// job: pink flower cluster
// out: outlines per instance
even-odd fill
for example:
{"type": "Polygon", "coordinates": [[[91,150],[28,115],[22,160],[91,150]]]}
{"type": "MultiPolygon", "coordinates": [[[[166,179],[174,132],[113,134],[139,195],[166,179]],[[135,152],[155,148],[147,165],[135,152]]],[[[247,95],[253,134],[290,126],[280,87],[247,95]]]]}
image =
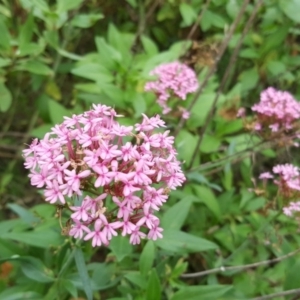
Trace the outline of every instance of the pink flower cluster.
{"type": "Polygon", "coordinates": [[[300,104],[291,94],[286,91],[279,91],[272,87],[269,87],[261,93],[260,102],[252,106],[252,111],[257,112],[257,121],[254,128],[257,131],[268,128],[273,132],[284,131],[290,131],[293,127],[293,123],[299,119],[300,115],[300,104]]]}
{"type": "Polygon", "coordinates": [[[162,237],[162,230],[159,219],[155,214],[167,199],[171,189],[175,189],[185,181],[185,177],[176,158],[177,154],[173,146],[174,138],[168,135],[169,131],[154,132],[156,128],[164,127],[164,123],[158,116],[150,118],[144,115],[142,122],[134,126],[122,126],[115,118],[120,117],[113,108],[103,105],[93,105],[93,109],[79,115],[74,115],[70,118],[66,117],[63,123],[54,127],[41,141],[35,139],[28,149],[22,150],[25,158],[25,167],[30,170],[31,184],[39,188],[44,188],[44,194],[48,202],[61,206],[70,212],[65,231],[76,238],[92,241],[92,246],[108,245],[112,237],[117,235],[120,230],[123,236],[129,235],[131,244],[139,244],[141,238],[147,237],[154,240],[162,237]],[[74,204],[79,195],[83,199],[79,205],[74,204]]]}
{"type": "Polygon", "coordinates": [[[284,207],[283,211],[287,216],[291,216],[295,212],[300,211],[300,202],[290,202],[292,199],[299,198],[300,194],[300,172],[299,168],[291,164],[281,164],[273,167],[273,175],[269,172],[262,173],[259,178],[265,181],[269,179],[273,179],[273,181],[279,188],[279,194],[283,197],[285,201],[288,201],[288,206],[284,207]]]}
{"type": "MultiPolygon", "coordinates": [[[[156,81],[147,82],[145,86],[145,90],[154,92],[157,96],[157,102],[163,109],[163,114],[168,114],[172,109],[167,105],[167,101],[171,98],[174,97],[182,100],[186,100],[187,94],[195,92],[199,86],[196,74],[193,70],[186,65],[179,62],[173,62],[171,63],[163,64],[157,67],[149,73],[151,75],[156,76],[156,81]]],[[[189,112],[181,107],[179,111],[181,113],[182,117],[186,119],[189,118],[189,112]]]]}

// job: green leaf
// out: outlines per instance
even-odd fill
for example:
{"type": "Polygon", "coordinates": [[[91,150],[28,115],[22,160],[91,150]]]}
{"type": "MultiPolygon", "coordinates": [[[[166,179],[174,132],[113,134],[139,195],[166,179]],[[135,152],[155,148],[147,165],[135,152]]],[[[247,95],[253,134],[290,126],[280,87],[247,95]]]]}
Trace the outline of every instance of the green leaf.
{"type": "Polygon", "coordinates": [[[146,287],[147,282],[143,276],[141,276],[140,272],[133,272],[129,273],[126,273],[124,276],[125,278],[137,286],[143,289],[147,288],[146,287]]]}
{"type": "Polygon", "coordinates": [[[179,230],[183,225],[189,212],[192,202],[191,198],[188,196],[184,198],[167,210],[163,217],[161,221],[161,226],[166,229],[175,229],[179,230]]]}
{"type": "Polygon", "coordinates": [[[0,110],[1,112],[5,112],[10,108],[12,101],[12,97],[11,93],[7,88],[3,82],[0,82],[0,100],[1,98],[0,105],[0,110]]]}
{"type": "Polygon", "coordinates": [[[258,197],[251,200],[252,201],[247,202],[244,209],[247,211],[255,211],[265,206],[266,204],[266,199],[262,197],[258,197]]]}
{"type": "Polygon", "coordinates": [[[199,200],[198,201],[205,204],[208,208],[214,215],[219,221],[221,217],[221,212],[220,207],[218,201],[212,191],[208,188],[204,186],[196,185],[192,185],[193,189],[198,197],[199,200]]]}
{"type": "Polygon", "coordinates": [[[95,41],[96,45],[102,64],[103,62],[103,66],[111,70],[115,70],[116,68],[116,63],[121,63],[122,59],[122,56],[120,52],[111,46],[107,44],[103,37],[96,37],[95,41]]]}
{"type": "Polygon", "coordinates": [[[140,256],[139,264],[139,268],[142,275],[147,275],[148,273],[151,269],[154,261],[155,255],[155,246],[153,242],[154,241],[149,240],[146,244],[140,256]]]}
{"type": "Polygon", "coordinates": [[[82,60],[82,57],[78,55],[67,51],[63,49],[58,48],[57,51],[58,53],[64,57],[69,58],[76,61],[82,60]]]}
{"type": "Polygon", "coordinates": [[[255,68],[254,68],[242,72],[239,77],[242,86],[242,90],[245,91],[247,91],[253,89],[257,84],[259,79],[258,72],[255,68]]]}
{"type": "Polygon", "coordinates": [[[38,8],[43,11],[45,12],[49,12],[49,7],[47,3],[45,2],[47,1],[41,0],[31,0],[30,2],[31,6],[38,8]]]}
{"type": "Polygon", "coordinates": [[[75,260],[79,276],[80,276],[84,290],[88,300],[93,300],[93,294],[90,282],[91,282],[87,269],[83,253],[81,249],[80,248],[76,248],[75,251],[75,260]]]}
{"type": "Polygon", "coordinates": [[[125,257],[129,256],[132,252],[132,246],[129,242],[127,238],[122,236],[119,236],[115,237],[111,240],[109,248],[111,249],[113,253],[116,257],[119,262],[123,260],[125,257]]]}
{"type": "Polygon", "coordinates": [[[57,11],[58,13],[67,12],[67,11],[79,8],[81,4],[82,4],[84,0],[57,0],[57,11]]]}
{"type": "Polygon", "coordinates": [[[26,232],[9,232],[1,234],[0,235],[1,238],[15,240],[29,245],[38,247],[43,248],[48,248],[52,246],[60,246],[62,243],[62,238],[61,234],[50,229],[44,230],[45,229],[41,230],[39,227],[39,230],[37,230],[26,232]]]}
{"type": "Polygon", "coordinates": [[[224,29],[224,28],[226,24],[226,20],[222,17],[223,16],[219,14],[214,12],[211,12],[212,19],[211,21],[214,26],[219,28],[224,29]]]}
{"type": "Polygon", "coordinates": [[[213,14],[209,10],[205,10],[203,14],[202,18],[200,22],[201,26],[201,28],[203,31],[207,31],[212,25],[213,14]]]}
{"type": "Polygon", "coordinates": [[[300,265],[299,259],[298,261],[296,257],[292,259],[290,259],[291,261],[290,265],[285,268],[286,271],[284,283],[284,290],[295,289],[299,287],[299,279],[298,277],[300,265]]]}
{"type": "MultiPolygon", "coordinates": [[[[0,229],[0,236],[1,236],[6,233],[14,229],[14,230],[19,227],[23,228],[24,223],[25,222],[20,219],[18,218],[19,219],[14,219],[3,221],[0,224],[1,224],[0,229]]],[[[27,225],[26,224],[25,228],[31,227],[27,225]]]]}
{"type": "Polygon", "coordinates": [[[226,6],[226,10],[229,16],[233,19],[235,19],[238,14],[239,10],[240,10],[240,6],[237,0],[228,0],[226,6]]]}
{"type": "Polygon", "coordinates": [[[136,0],[126,0],[126,2],[128,2],[131,6],[135,8],[136,6],[137,8],[137,4],[136,0]]]}
{"type": "Polygon", "coordinates": [[[220,146],[221,142],[215,135],[204,134],[201,146],[200,147],[200,151],[204,153],[211,153],[217,151],[220,146]]]}
{"type": "Polygon", "coordinates": [[[43,125],[42,125],[32,130],[30,134],[34,137],[36,137],[40,139],[42,139],[45,135],[46,133],[50,131],[53,126],[53,124],[45,124],[43,125]]]}
{"type": "Polygon", "coordinates": [[[239,56],[243,58],[245,58],[254,59],[259,58],[259,54],[256,50],[251,48],[246,48],[248,49],[244,49],[240,51],[239,56]]]}
{"type": "Polygon", "coordinates": [[[152,56],[157,54],[158,53],[158,49],[155,43],[149,38],[143,35],[141,38],[141,41],[144,49],[147,54],[152,56]]]}
{"type": "Polygon", "coordinates": [[[5,17],[10,18],[11,18],[11,12],[8,5],[8,7],[4,6],[6,5],[1,5],[0,3],[0,14],[3,14],[5,17]]]}
{"type": "Polygon", "coordinates": [[[286,65],[280,61],[269,61],[267,64],[267,68],[270,73],[274,76],[280,75],[286,71],[286,65]]]}
{"type": "Polygon", "coordinates": [[[163,238],[156,241],[156,245],[165,250],[172,252],[178,253],[199,252],[218,248],[217,245],[207,240],[187,233],[178,230],[168,229],[163,230],[163,238]]]}
{"type": "Polygon", "coordinates": [[[6,50],[10,49],[10,45],[11,37],[8,29],[2,17],[0,17],[0,30],[1,34],[0,43],[0,49],[3,48],[6,50]]]}
{"type": "Polygon", "coordinates": [[[22,257],[20,258],[21,264],[21,268],[26,277],[27,277],[36,281],[46,283],[53,282],[54,280],[53,274],[51,274],[51,271],[46,269],[44,265],[40,260],[33,257],[22,257]]]}
{"type": "Polygon", "coordinates": [[[11,64],[11,60],[9,59],[4,58],[0,58],[0,68],[5,67],[11,64]]]}
{"type": "Polygon", "coordinates": [[[109,105],[111,106],[115,106],[119,108],[126,108],[126,104],[124,101],[124,91],[123,91],[118,87],[112,84],[102,82],[98,81],[97,83],[100,87],[103,92],[103,94],[109,97],[110,101],[109,105]]]}
{"type": "Polygon", "coordinates": [[[184,26],[189,26],[193,24],[197,18],[197,14],[194,8],[190,5],[186,3],[181,3],[179,7],[180,12],[184,22],[184,26]]]}
{"type": "Polygon", "coordinates": [[[93,269],[92,279],[93,285],[94,286],[95,286],[97,290],[104,290],[114,285],[118,282],[118,278],[114,277],[115,271],[115,266],[114,264],[104,263],[93,263],[88,265],[89,270],[93,269]]]}
{"type": "Polygon", "coordinates": [[[263,43],[259,49],[260,58],[266,55],[271,52],[277,51],[277,47],[281,46],[283,44],[287,37],[290,28],[290,24],[285,24],[283,25],[278,27],[277,30],[270,34],[265,38],[263,43]]]}
{"type": "Polygon", "coordinates": [[[17,70],[22,70],[27,71],[31,73],[40,75],[51,76],[53,75],[53,71],[45,64],[37,60],[29,60],[16,67],[17,70]]]}
{"type": "Polygon", "coordinates": [[[182,288],[171,297],[171,300],[199,300],[199,296],[201,295],[201,299],[206,300],[214,300],[219,299],[226,294],[232,289],[232,286],[220,285],[210,285],[206,286],[190,286],[182,288]]]}
{"type": "Polygon", "coordinates": [[[203,125],[210,110],[215,97],[215,93],[204,93],[199,97],[195,105],[191,114],[191,118],[189,119],[188,124],[192,124],[194,128],[195,127],[201,126],[203,125]]]}
{"type": "Polygon", "coordinates": [[[161,286],[159,278],[155,269],[152,269],[149,279],[146,291],[146,299],[149,300],[156,300],[161,299],[161,286]]]}
{"type": "Polygon", "coordinates": [[[15,287],[6,289],[1,293],[0,294],[0,299],[3,300],[24,300],[22,299],[38,300],[42,299],[42,295],[36,292],[30,291],[19,291],[20,287],[23,288],[20,285],[19,287],[15,287]]]}
{"type": "Polygon", "coordinates": [[[65,116],[69,116],[70,114],[70,113],[65,107],[53,100],[51,100],[49,99],[48,101],[50,117],[52,122],[55,124],[60,123],[63,121],[63,117],[65,116]]]}
{"type": "Polygon", "coordinates": [[[143,94],[141,93],[137,93],[135,92],[132,98],[131,97],[133,108],[134,106],[135,114],[134,116],[137,118],[141,116],[141,114],[146,112],[147,108],[146,102],[143,94]]]}
{"type": "Polygon", "coordinates": [[[78,298],[78,294],[77,289],[73,282],[70,280],[64,279],[60,279],[59,282],[60,285],[69,293],[75,298],[78,298]]]}
{"type": "Polygon", "coordinates": [[[48,30],[44,32],[44,37],[47,43],[52,47],[56,49],[57,47],[58,49],[59,43],[59,38],[58,31],[56,30],[48,30]]]}
{"type": "Polygon", "coordinates": [[[103,82],[104,83],[108,83],[113,81],[113,77],[109,71],[103,66],[99,64],[93,63],[86,63],[80,62],[76,67],[71,70],[71,73],[81,77],[89,79],[95,81],[103,82]]]}
{"type": "Polygon", "coordinates": [[[6,205],[8,207],[20,217],[24,222],[30,224],[28,225],[32,225],[40,221],[40,219],[36,217],[33,213],[17,204],[11,203],[6,205]]]}
{"type": "Polygon", "coordinates": [[[110,23],[108,29],[108,40],[109,44],[121,54],[122,60],[122,65],[126,67],[130,65],[130,61],[132,56],[131,48],[134,40],[134,35],[130,34],[127,34],[119,32],[115,25],[112,23],[110,23]]]}
{"type": "Polygon", "coordinates": [[[52,98],[58,101],[61,100],[62,97],[60,89],[56,82],[53,80],[48,80],[45,86],[45,93],[52,98]]]}
{"type": "Polygon", "coordinates": [[[73,18],[71,22],[72,26],[82,28],[89,28],[96,24],[97,21],[104,18],[104,15],[102,14],[78,14],[73,18]]]}
{"type": "Polygon", "coordinates": [[[297,23],[300,23],[300,17],[299,13],[300,9],[300,1],[298,0],[287,0],[289,1],[284,0],[280,0],[279,2],[279,6],[281,9],[286,15],[289,18],[293,21],[297,23]]]}
{"type": "Polygon", "coordinates": [[[26,22],[25,23],[21,28],[18,38],[19,42],[19,46],[20,54],[21,56],[23,52],[30,43],[32,39],[34,27],[35,26],[34,21],[32,14],[30,14],[27,18],[26,22]]]}
{"type": "Polygon", "coordinates": [[[181,130],[176,140],[176,144],[179,155],[179,158],[185,161],[188,166],[190,162],[194,152],[194,150],[197,144],[197,137],[189,132],[185,130],[181,130]]]}

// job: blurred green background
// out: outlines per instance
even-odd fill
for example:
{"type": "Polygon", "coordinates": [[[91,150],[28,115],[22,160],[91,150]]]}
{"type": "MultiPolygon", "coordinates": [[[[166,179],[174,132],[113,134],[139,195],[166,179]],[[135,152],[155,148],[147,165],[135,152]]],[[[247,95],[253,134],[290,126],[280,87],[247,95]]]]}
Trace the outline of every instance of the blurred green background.
{"type": "MultiPolygon", "coordinates": [[[[244,130],[242,120],[236,119],[236,112],[241,105],[248,109],[259,100],[260,91],[270,86],[289,91],[299,98],[300,56],[300,0],[271,0],[259,1],[219,0],[206,1],[198,0],[105,0],[1,0],[0,5],[0,270],[0,300],[31,299],[150,299],[249,299],[286,290],[300,288],[299,274],[300,262],[296,255],[279,263],[238,271],[228,271],[190,279],[180,278],[181,274],[201,271],[222,266],[244,265],[281,256],[297,249],[300,241],[297,221],[283,216],[271,196],[255,194],[247,189],[253,188],[252,178],[272,167],[274,163],[298,162],[297,150],[275,147],[244,130]],[[145,113],[150,116],[161,112],[153,94],[144,92],[144,85],[149,79],[149,71],[159,64],[176,60],[184,61],[196,70],[201,85],[210,69],[217,67],[196,100],[191,94],[185,104],[186,108],[195,100],[191,117],[176,136],[176,146],[188,180],[182,189],[171,193],[171,198],[160,213],[165,238],[156,242],[144,241],[140,246],[131,246],[124,237],[114,238],[108,248],[93,249],[89,243],[75,244],[71,239],[61,235],[54,207],[44,202],[42,194],[30,185],[21,155],[22,149],[35,137],[42,138],[48,130],[67,116],[88,110],[94,102],[112,106],[122,115],[124,124],[134,124],[145,113]],[[243,5],[245,9],[231,37],[229,33],[243,5]],[[230,40],[219,61],[220,48],[227,36],[230,40]]],[[[178,116],[169,116],[165,119],[173,135],[178,128],[178,116]]],[[[294,295],[273,299],[299,299],[294,295]]]]}

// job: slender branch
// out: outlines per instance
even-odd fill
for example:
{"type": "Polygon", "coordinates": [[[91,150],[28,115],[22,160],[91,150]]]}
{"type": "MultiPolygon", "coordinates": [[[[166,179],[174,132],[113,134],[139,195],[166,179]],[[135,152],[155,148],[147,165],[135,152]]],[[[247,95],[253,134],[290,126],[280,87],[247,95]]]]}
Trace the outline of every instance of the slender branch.
{"type": "Polygon", "coordinates": [[[145,30],[147,23],[157,7],[160,4],[161,0],[157,0],[153,2],[152,3],[152,4],[148,11],[147,12],[145,16],[144,12],[145,13],[143,4],[144,5],[143,1],[140,1],[139,6],[139,13],[140,17],[139,18],[138,29],[131,47],[131,49],[133,49],[141,37],[143,33],[145,30]]]}
{"type": "Polygon", "coordinates": [[[221,83],[212,104],[209,112],[207,116],[204,124],[199,135],[197,143],[195,148],[188,168],[191,168],[197,156],[197,154],[200,149],[201,144],[203,140],[204,134],[211,120],[214,115],[215,109],[220,96],[227,81],[231,70],[233,65],[235,62],[241,46],[245,37],[249,30],[259,9],[263,3],[263,0],[259,0],[256,4],[245,26],[240,39],[239,40],[230,58],[230,60],[227,66],[224,74],[222,78],[221,83]]]}
{"type": "Polygon", "coordinates": [[[285,136],[281,138],[276,138],[276,140],[261,141],[254,145],[238,152],[226,156],[214,161],[210,161],[203,164],[197,166],[187,171],[189,173],[196,171],[201,171],[209,169],[220,165],[221,165],[223,161],[225,164],[225,162],[237,159],[239,159],[235,157],[242,155],[246,156],[250,154],[270,148],[271,148],[279,142],[283,143],[288,144],[290,140],[297,137],[297,132],[292,135],[288,136],[285,136]]]}
{"type": "Polygon", "coordinates": [[[291,289],[293,290],[289,290],[281,292],[271,294],[264,296],[248,299],[251,300],[260,300],[275,299],[275,297],[278,298],[276,297],[281,297],[289,295],[299,294],[300,296],[300,289],[291,289]]]}
{"type": "MultiPolygon", "coordinates": [[[[236,18],[230,28],[221,45],[216,58],[215,59],[215,63],[211,66],[206,75],[206,76],[203,81],[200,85],[194,96],[192,101],[186,110],[190,112],[196,103],[199,97],[203,91],[209,81],[210,77],[214,74],[217,68],[218,63],[222,57],[234,32],[239,22],[243,15],[250,0],[244,0],[244,2],[236,18]]],[[[180,121],[175,131],[174,136],[176,137],[184,125],[186,121],[185,119],[181,117],[180,121]]]]}
{"type": "Polygon", "coordinates": [[[202,9],[196,20],[187,37],[187,40],[191,39],[196,30],[198,26],[199,25],[204,13],[207,9],[211,1],[212,0],[207,0],[203,7],[202,8],[202,9]]]}
{"type": "Polygon", "coordinates": [[[300,252],[300,248],[287,254],[273,259],[262,261],[250,264],[236,266],[232,266],[226,267],[222,266],[218,268],[213,269],[199,272],[193,273],[182,274],[181,277],[184,278],[192,278],[199,277],[207,275],[221,272],[238,270],[241,271],[253,268],[257,268],[257,267],[270,264],[279,262],[295,255],[299,253],[300,252]]]}
{"type": "Polygon", "coordinates": [[[259,151],[263,150],[259,147],[263,147],[263,149],[271,147],[270,146],[270,142],[260,142],[250,147],[230,155],[228,155],[217,160],[212,162],[211,161],[200,165],[191,169],[187,171],[188,173],[196,171],[201,171],[212,168],[213,167],[218,166],[224,162],[230,161],[235,159],[237,157],[244,154],[248,154],[248,152],[252,152],[259,151]],[[257,147],[258,149],[254,151],[257,147]]]}

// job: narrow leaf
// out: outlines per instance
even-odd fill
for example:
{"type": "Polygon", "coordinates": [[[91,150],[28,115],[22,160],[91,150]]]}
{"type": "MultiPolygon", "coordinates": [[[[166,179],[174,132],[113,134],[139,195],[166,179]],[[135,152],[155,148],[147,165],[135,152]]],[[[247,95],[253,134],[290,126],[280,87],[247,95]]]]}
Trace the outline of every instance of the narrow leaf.
{"type": "Polygon", "coordinates": [[[93,293],[91,287],[91,283],[84,258],[82,250],[80,248],[76,248],[75,253],[75,260],[78,272],[79,275],[82,282],[82,284],[88,300],[93,300],[93,293]]]}
{"type": "Polygon", "coordinates": [[[139,264],[140,271],[142,275],[146,275],[150,270],[153,264],[153,263],[155,256],[155,246],[153,242],[154,241],[149,240],[145,246],[142,252],[140,257],[139,264]]]}
{"type": "Polygon", "coordinates": [[[211,300],[219,299],[227,293],[232,289],[232,286],[224,285],[211,285],[207,286],[190,286],[182,288],[182,289],[175,293],[171,300],[196,300],[200,299],[211,300]]]}
{"type": "Polygon", "coordinates": [[[192,201],[190,197],[186,197],[177,203],[169,209],[167,211],[164,215],[162,219],[162,223],[161,223],[163,228],[174,229],[178,229],[178,230],[182,227],[189,212],[192,201]]]}
{"type": "Polygon", "coordinates": [[[148,283],[146,293],[146,299],[149,300],[154,300],[161,299],[161,287],[159,278],[155,269],[152,269],[148,283]]]}
{"type": "Polygon", "coordinates": [[[8,110],[11,105],[12,101],[12,97],[11,93],[7,88],[3,82],[0,82],[0,100],[1,98],[0,105],[0,111],[5,112],[8,110]]]}
{"type": "Polygon", "coordinates": [[[199,252],[218,248],[217,245],[207,240],[187,233],[177,230],[169,229],[163,230],[163,238],[156,241],[156,245],[165,250],[177,253],[199,252]]]}

